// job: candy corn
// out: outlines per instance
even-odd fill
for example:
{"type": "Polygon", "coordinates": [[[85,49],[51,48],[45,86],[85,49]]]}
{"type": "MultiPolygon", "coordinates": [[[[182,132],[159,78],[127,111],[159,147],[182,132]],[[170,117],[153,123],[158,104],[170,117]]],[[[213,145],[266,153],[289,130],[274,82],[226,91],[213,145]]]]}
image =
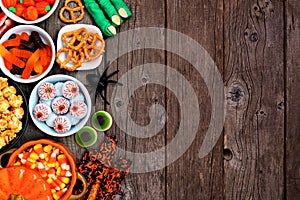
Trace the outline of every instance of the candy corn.
{"type": "Polygon", "coordinates": [[[52,149],[53,147],[50,145],[48,145],[44,147],[44,152],[49,153],[52,149]]]}
{"type": "Polygon", "coordinates": [[[29,156],[30,153],[29,152],[25,152],[20,154],[17,156],[21,159],[25,159],[26,160],[29,156]]]}
{"type": "Polygon", "coordinates": [[[50,167],[47,171],[48,177],[50,178],[54,178],[55,177],[55,173],[56,173],[55,169],[51,168],[50,167]]]}
{"type": "Polygon", "coordinates": [[[57,176],[64,177],[71,177],[72,176],[71,172],[66,170],[63,170],[60,168],[59,167],[56,173],[57,176]]]}
{"type": "Polygon", "coordinates": [[[63,154],[61,154],[57,156],[57,159],[60,165],[65,164],[67,163],[67,159],[65,155],[63,154]]]}
{"type": "Polygon", "coordinates": [[[14,166],[21,166],[21,162],[17,161],[19,162],[14,163],[14,166]]]}
{"type": "Polygon", "coordinates": [[[38,144],[33,147],[34,151],[38,154],[41,159],[44,159],[45,157],[43,147],[41,144],[38,144]]]}
{"type": "Polygon", "coordinates": [[[66,187],[66,184],[62,182],[63,181],[57,178],[53,178],[54,182],[58,185],[59,185],[60,188],[63,189],[66,187]]]}
{"type": "MultiPolygon", "coordinates": [[[[36,165],[36,163],[29,161],[29,157],[27,160],[23,161],[24,162],[26,163],[21,163],[25,165],[24,166],[31,169],[35,169],[36,165]]],[[[22,162],[23,158],[21,161],[22,162]]]]}
{"type": "Polygon", "coordinates": [[[57,157],[55,152],[53,152],[50,157],[48,161],[48,165],[46,166],[51,167],[55,167],[56,161],[56,157],[57,157]]]}
{"type": "Polygon", "coordinates": [[[66,184],[70,183],[70,179],[66,177],[58,177],[58,179],[62,181],[62,182],[66,184]]]}
{"type": "Polygon", "coordinates": [[[52,189],[53,188],[56,190],[60,190],[60,186],[51,178],[48,178],[47,181],[47,183],[49,183],[51,187],[52,185],[52,189]]]}
{"type": "Polygon", "coordinates": [[[38,163],[38,166],[37,167],[42,177],[44,178],[48,176],[48,174],[46,170],[44,165],[42,163],[38,163]]]}
{"type": "Polygon", "coordinates": [[[67,190],[67,188],[65,188],[63,189],[58,191],[54,193],[53,194],[53,198],[56,200],[60,199],[60,198],[67,190]]]}
{"type": "Polygon", "coordinates": [[[65,154],[61,152],[59,148],[53,147],[52,145],[48,145],[36,144],[27,152],[23,152],[18,155],[18,160],[13,164],[16,166],[24,166],[39,172],[41,176],[45,179],[50,186],[53,195],[53,199],[57,200],[61,198],[67,190],[68,185],[70,184],[72,175],[71,171],[71,167],[65,154]]]}

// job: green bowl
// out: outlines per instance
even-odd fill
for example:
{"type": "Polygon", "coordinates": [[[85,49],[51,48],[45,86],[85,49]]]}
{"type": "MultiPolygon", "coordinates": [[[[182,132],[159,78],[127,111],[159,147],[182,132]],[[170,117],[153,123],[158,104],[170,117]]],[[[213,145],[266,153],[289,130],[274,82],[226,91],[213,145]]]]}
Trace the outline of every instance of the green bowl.
{"type": "Polygon", "coordinates": [[[91,121],[93,128],[94,128],[99,131],[107,131],[112,125],[112,118],[110,114],[108,112],[104,111],[99,111],[95,113],[94,113],[92,117],[92,121],[91,121]]]}
{"type": "Polygon", "coordinates": [[[79,130],[75,135],[75,137],[76,143],[82,147],[89,147],[95,144],[97,140],[97,134],[96,130],[91,127],[87,126],[85,126],[79,130]]]}

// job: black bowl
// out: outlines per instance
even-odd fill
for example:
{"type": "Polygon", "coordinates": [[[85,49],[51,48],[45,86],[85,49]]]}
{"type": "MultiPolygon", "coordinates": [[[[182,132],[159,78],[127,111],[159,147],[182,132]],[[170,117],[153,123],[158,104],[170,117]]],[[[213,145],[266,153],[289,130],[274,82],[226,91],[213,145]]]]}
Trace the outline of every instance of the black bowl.
{"type": "Polygon", "coordinates": [[[19,85],[14,82],[13,80],[6,76],[1,73],[0,72],[0,77],[3,77],[8,79],[8,82],[9,86],[14,86],[16,89],[17,93],[15,94],[20,95],[21,95],[23,99],[23,103],[22,106],[24,110],[24,115],[21,121],[22,121],[22,130],[19,132],[15,134],[17,134],[15,138],[8,143],[7,145],[3,146],[0,150],[0,154],[1,154],[7,151],[15,146],[22,137],[26,131],[26,130],[28,123],[28,114],[29,116],[28,109],[28,103],[26,98],[23,92],[19,86],[19,85]]]}

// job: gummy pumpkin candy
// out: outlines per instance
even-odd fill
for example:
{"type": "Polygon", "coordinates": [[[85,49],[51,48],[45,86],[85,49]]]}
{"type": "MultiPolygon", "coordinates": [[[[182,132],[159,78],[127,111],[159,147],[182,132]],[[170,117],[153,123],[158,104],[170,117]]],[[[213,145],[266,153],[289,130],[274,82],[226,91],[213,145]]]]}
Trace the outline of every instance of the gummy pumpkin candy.
{"type": "Polygon", "coordinates": [[[17,4],[17,0],[3,0],[2,2],[5,7],[9,9],[10,8],[16,7],[14,6],[17,4]]]}
{"type": "Polygon", "coordinates": [[[35,200],[53,200],[51,190],[49,186],[46,182],[40,175],[40,174],[34,171],[21,166],[17,166],[15,167],[10,167],[4,168],[0,170],[0,199],[3,200],[12,199],[35,200]]]}

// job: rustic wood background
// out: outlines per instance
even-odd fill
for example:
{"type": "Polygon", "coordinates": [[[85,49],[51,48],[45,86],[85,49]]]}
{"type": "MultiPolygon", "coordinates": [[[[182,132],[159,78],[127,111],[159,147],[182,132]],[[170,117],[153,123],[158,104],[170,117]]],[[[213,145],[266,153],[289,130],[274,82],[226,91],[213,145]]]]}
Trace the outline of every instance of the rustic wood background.
{"type": "MultiPolygon", "coordinates": [[[[300,85],[300,4],[298,0],[159,0],[126,0],[134,15],[123,24],[118,31],[123,31],[140,27],[154,27],[169,28],[185,34],[197,41],[207,50],[216,63],[223,76],[227,106],[226,120],[222,136],[211,153],[203,159],[199,159],[198,152],[208,126],[210,117],[210,98],[203,79],[192,69],[187,61],[171,53],[150,49],[135,51],[120,57],[117,61],[112,63],[109,72],[120,69],[119,76],[138,65],[152,62],[166,64],[176,69],[191,82],[199,100],[200,112],[204,119],[199,128],[197,136],[192,145],[182,157],[162,170],[143,174],[130,174],[124,184],[124,199],[179,199],[243,199],[290,199],[300,199],[300,131],[300,103],[299,99],[300,85]]],[[[131,97],[131,116],[139,124],[144,125],[149,123],[148,109],[151,104],[158,103],[165,107],[167,112],[166,126],[160,133],[150,139],[138,139],[128,136],[115,125],[108,133],[117,135],[120,147],[138,152],[146,152],[154,150],[170,142],[176,134],[176,129],[180,121],[179,114],[180,110],[178,102],[172,92],[158,85],[149,84],[138,89],[135,96],[131,97]]],[[[38,25],[46,29],[56,42],[58,30],[65,25],[58,19],[58,10],[48,20],[38,25]]],[[[27,133],[22,141],[39,138],[47,136],[39,131],[30,120],[27,133]]],[[[80,158],[82,151],[74,142],[74,138],[70,136],[61,140],[80,158]]],[[[82,81],[87,73],[101,73],[103,69],[102,65],[95,70],[84,72],[69,73],[82,81]]],[[[103,101],[99,98],[96,104],[95,110],[105,109],[111,111],[110,106],[104,107],[103,101]]],[[[82,23],[94,24],[87,13],[82,23]]],[[[28,97],[34,84],[23,87],[28,97]]],[[[51,74],[62,73],[56,64],[51,74]]],[[[110,98],[114,86],[110,86],[106,95],[110,98]]],[[[118,46],[108,48],[117,51],[118,46]]],[[[177,84],[178,90],[183,86],[177,84]]],[[[110,39],[106,39],[108,46],[110,39]]],[[[165,38],[156,38],[163,41],[165,38]]],[[[61,0],[59,8],[63,4],[61,0]]]]}

